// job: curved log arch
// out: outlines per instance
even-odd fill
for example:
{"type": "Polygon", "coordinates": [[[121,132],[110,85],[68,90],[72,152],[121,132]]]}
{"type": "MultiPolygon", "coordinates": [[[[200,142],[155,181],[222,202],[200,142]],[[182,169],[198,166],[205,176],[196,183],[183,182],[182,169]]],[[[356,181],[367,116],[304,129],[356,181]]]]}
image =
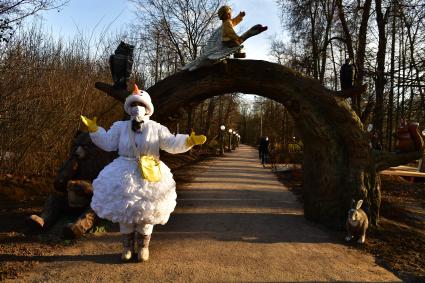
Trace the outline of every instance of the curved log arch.
{"type": "MultiPolygon", "coordinates": [[[[331,226],[341,228],[345,222],[347,210],[350,206],[352,198],[365,200],[364,208],[375,225],[379,216],[380,198],[379,178],[376,177],[375,155],[370,148],[368,137],[359,118],[344,99],[349,96],[358,95],[365,91],[365,85],[348,93],[331,91],[320,85],[319,81],[305,76],[279,64],[256,60],[228,60],[213,66],[199,69],[191,72],[187,71],[177,73],[162,80],[147,90],[151,96],[155,107],[154,119],[160,121],[172,116],[178,108],[218,95],[234,92],[256,94],[283,103],[293,117],[304,144],[304,209],[306,218],[331,226]]],[[[96,87],[106,92],[122,102],[129,93],[124,91],[115,91],[105,84],[97,83],[96,87]]],[[[380,159],[379,169],[385,169],[385,161],[380,159]]],[[[410,160],[420,154],[409,155],[410,160]]]]}
{"type": "Polygon", "coordinates": [[[337,93],[324,88],[318,81],[304,76],[281,65],[264,61],[252,60],[227,60],[227,62],[191,72],[180,72],[159,82],[147,90],[150,94],[156,107],[156,119],[167,116],[180,106],[196,101],[200,101],[213,96],[233,92],[251,93],[269,98],[284,104],[294,118],[304,144],[305,156],[304,164],[305,208],[305,214],[307,218],[331,225],[339,225],[345,221],[346,213],[352,197],[369,199],[370,208],[376,205],[364,185],[363,173],[369,163],[371,155],[367,137],[363,130],[362,124],[345,100],[336,97],[337,93]]]}

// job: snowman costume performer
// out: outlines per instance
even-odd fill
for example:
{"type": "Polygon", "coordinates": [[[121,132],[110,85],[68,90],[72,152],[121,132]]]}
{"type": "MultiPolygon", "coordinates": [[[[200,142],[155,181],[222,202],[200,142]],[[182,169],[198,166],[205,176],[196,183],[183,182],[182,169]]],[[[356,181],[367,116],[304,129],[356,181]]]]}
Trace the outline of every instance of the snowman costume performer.
{"type": "Polygon", "coordinates": [[[96,125],[96,118],[91,120],[81,115],[82,121],[88,128],[92,142],[105,151],[118,151],[119,157],[104,168],[93,182],[93,195],[91,206],[98,216],[119,223],[123,246],[122,260],[127,261],[131,259],[134,252],[134,244],[137,244],[137,257],[139,261],[146,261],[149,257],[149,244],[154,224],[166,224],[176,205],[176,185],[170,170],[159,158],[159,150],[161,149],[173,154],[186,152],[195,145],[202,144],[206,141],[206,137],[202,135],[197,136],[192,132],[191,136],[179,134],[174,135],[164,126],[149,119],[154,110],[149,94],[145,91],[140,91],[136,85],[133,93],[126,98],[124,105],[125,112],[131,116],[131,120],[115,122],[108,131],[96,125]]]}

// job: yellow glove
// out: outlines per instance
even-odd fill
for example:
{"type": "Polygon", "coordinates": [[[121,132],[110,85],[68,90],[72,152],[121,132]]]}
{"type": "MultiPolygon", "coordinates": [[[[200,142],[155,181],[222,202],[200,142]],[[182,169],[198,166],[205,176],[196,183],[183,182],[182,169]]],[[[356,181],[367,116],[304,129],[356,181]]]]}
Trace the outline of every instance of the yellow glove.
{"type": "Polygon", "coordinates": [[[206,140],[206,136],[204,135],[195,135],[195,132],[192,131],[191,135],[187,138],[186,143],[187,146],[190,147],[197,145],[199,145],[204,144],[206,140]]]}
{"type": "Polygon", "coordinates": [[[87,127],[89,132],[92,133],[96,132],[98,129],[98,127],[96,123],[97,122],[97,118],[95,116],[92,121],[86,117],[82,115],[80,116],[82,121],[87,127]]]}

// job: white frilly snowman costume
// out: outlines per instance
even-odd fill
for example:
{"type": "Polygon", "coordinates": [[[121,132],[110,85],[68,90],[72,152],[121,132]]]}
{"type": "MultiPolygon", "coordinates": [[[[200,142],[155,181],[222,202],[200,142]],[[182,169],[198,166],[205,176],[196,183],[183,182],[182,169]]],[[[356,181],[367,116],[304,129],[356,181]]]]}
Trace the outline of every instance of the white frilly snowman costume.
{"type": "Polygon", "coordinates": [[[135,236],[137,241],[139,250],[139,260],[144,261],[148,259],[148,245],[154,224],[166,224],[176,205],[176,185],[169,168],[160,160],[159,165],[161,177],[157,182],[147,181],[141,173],[138,163],[138,156],[151,156],[159,161],[159,150],[161,149],[173,154],[187,152],[192,146],[187,144],[188,135],[178,134],[174,135],[164,126],[148,118],[155,112],[148,92],[138,90],[136,85],[134,92],[126,98],[123,109],[131,116],[131,120],[115,122],[107,132],[100,126],[97,131],[89,134],[93,143],[105,151],[118,151],[119,157],[104,168],[93,182],[93,195],[91,206],[98,216],[120,224],[120,231],[123,235],[124,251],[122,255],[123,260],[130,260],[135,236]],[[140,130],[132,131],[132,119],[142,123],[140,130]],[[135,102],[143,104],[143,106],[134,106],[135,102]],[[138,240],[136,234],[140,235],[138,240]]]}

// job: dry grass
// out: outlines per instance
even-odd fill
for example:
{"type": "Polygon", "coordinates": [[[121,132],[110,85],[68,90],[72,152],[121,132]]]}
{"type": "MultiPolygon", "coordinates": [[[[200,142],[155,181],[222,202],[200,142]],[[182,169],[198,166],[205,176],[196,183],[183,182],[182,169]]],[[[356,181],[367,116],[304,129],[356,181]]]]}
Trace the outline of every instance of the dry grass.
{"type": "Polygon", "coordinates": [[[0,51],[0,127],[1,131],[0,140],[0,173],[24,174],[29,175],[49,175],[55,172],[60,163],[67,155],[70,142],[77,128],[81,127],[79,120],[79,115],[98,116],[101,125],[109,126],[112,121],[122,118],[122,110],[121,105],[111,98],[106,97],[94,88],[94,82],[99,81],[109,81],[110,77],[107,59],[112,52],[106,44],[99,43],[96,50],[90,50],[87,39],[77,38],[66,43],[42,34],[41,29],[36,27],[22,32],[0,51]]]}

